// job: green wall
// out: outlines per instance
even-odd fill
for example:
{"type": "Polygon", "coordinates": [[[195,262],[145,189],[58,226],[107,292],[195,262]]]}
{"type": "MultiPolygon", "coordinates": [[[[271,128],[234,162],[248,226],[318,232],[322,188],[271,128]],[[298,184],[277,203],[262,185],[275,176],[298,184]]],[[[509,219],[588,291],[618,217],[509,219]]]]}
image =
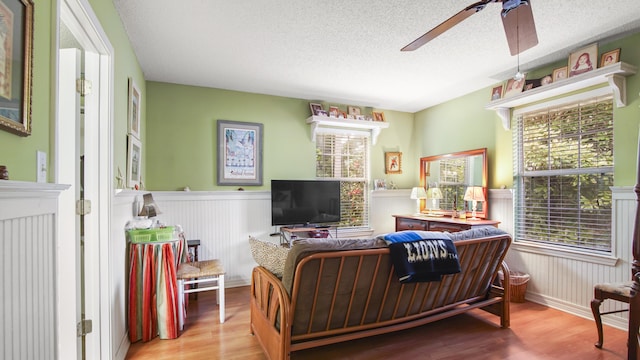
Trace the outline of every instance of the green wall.
{"type": "MultiPolygon", "coordinates": [[[[495,112],[483,109],[489,101],[492,89],[496,84],[484,89],[424,110],[415,114],[415,134],[423,140],[419,147],[420,156],[427,156],[472,149],[486,147],[488,154],[489,188],[497,188],[504,186],[509,187],[513,186],[512,151],[512,131],[504,129],[500,120],[495,112]]],[[[627,107],[614,107],[614,140],[615,186],[631,186],[636,184],[636,164],[640,115],[638,94],[640,90],[640,75],[627,76],[627,107]]],[[[621,47],[621,61],[635,65],[640,64],[640,34],[635,34],[610,43],[599,45],[599,54],[621,47]]],[[[556,68],[567,65],[567,61],[560,61],[532,71],[527,74],[528,78],[539,78],[550,73],[556,68]]]]}
{"type": "MultiPolygon", "coordinates": [[[[141,125],[140,134],[143,145],[146,134],[146,84],[142,70],[117,12],[112,1],[98,0],[89,0],[90,4],[113,47],[113,61],[114,81],[113,102],[114,106],[113,113],[113,154],[114,188],[116,184],[115,176],[119,169],[124,177],[126,177],[126,157],[128,124],[127,119],[128,105],[128,79],[132,78],[141,93],[141,125]]],[[[145,169],[143,161],[141,173],[144,179],[145,169]]]]}
{"type": "Polygon", "coordinates": [[[51,91],[53,84],[50,75],[52,70],[51,65],[52,61],[50,49],[52,40],[51,29],[56,25],[52,20],[51,14],[55,6],[55,2],[36,2],[34,9],[34,23],[32,91],[32,131],[30,136],[24,137],[0,130],[0,165],[7,165],[10,180],[36,181],[36,151],[45,151],[50,155],[50,150],[51,114],[53,102],[53,95],[51,91]]]}
{"type": "MultiPolygon", "coordinates": [[[[234,190],[239,186],[218,186],[216,182],[217,130],[216,125],[217,119],[258,123],[263,124],[263,186],[242,186],[246,190],[268,189],[270,179],[307,179],[315,177],[315,148],[306,119],[310,116],[309,101],[305,100],[232,91],[155,82],[147,82],[147,130],[143,158],[146,163],[146,188],[152,190],[181,190],[187,186],[193,190],[234,190]]],[[[372,178],[384,178],[395,183],[400,187],[409,187],[417,182],[417,172],[412,165],[419,163],[413,154],[411,136],[413,114],[385,110],[385,118],[390,124],[389,128],[382,130],[377,143],[371,148],[372,178]],[[403,151],[403,174],[385,175],[384,170],[384,151],[403,151]]],[[[323,104],[326,110],[331,105],[338,105],[342,110],[346,110],[346,105],[334,104],[323,104]]]]}

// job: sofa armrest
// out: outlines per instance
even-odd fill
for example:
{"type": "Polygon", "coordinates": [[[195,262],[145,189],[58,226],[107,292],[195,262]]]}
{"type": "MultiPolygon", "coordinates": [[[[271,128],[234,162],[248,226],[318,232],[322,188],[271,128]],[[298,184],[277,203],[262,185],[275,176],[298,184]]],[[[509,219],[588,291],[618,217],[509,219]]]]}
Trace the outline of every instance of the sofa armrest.
{"type": "Polygon", "coordinates": [[[255,335],[270,359],[287,359],[290,351],[291,335],[291,322],[290,299],[280,280],[265,268],[261,266],[256,266],[252,273],[250,307],[251,312],[250,327],[251,333],[255,335]]]}

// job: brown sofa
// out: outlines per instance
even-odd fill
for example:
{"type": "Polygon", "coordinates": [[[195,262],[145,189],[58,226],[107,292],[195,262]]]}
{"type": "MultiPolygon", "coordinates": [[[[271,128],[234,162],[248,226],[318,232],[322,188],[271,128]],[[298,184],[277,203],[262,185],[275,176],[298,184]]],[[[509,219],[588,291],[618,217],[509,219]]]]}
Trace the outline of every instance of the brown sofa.
{"type": "Polygon", "coordinates": [[[473,309],[480,308],[498,316],[501,328],[509,328],[509,291],[509,276],[505,276],[502,284],[498,284],[497,275],[501,269],[505,275],[510,273],[503,260],[511,242],[510,235],[496,228],[481,228],[450,234],[424,232],[427,237],[449,237],[454,241],[462,271],[453,275],[444,275],[441,281],[410,283],[400,283],[394,272],[386,243],[380,239],[355,240],[341,239],[308,239],[296,241],[288,254],[282,280],[262,266],[255,267],[252,274],[251,291],[251,330],[270,359],[290,359],[290,352],[410,328],[459,314],[473,309]]]}

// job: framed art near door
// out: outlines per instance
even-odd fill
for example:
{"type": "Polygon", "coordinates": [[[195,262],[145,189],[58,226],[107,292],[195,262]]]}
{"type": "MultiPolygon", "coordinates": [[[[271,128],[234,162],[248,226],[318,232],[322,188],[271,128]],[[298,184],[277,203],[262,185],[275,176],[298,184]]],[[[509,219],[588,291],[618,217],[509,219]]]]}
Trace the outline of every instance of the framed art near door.
{"type": "Polygon", "coordinates": [[[31,132],[31,105],[32,83],[33,13],[33,2],[29,0],[0,0],[0,129],[22,136],[29,136],[31,132]]]}

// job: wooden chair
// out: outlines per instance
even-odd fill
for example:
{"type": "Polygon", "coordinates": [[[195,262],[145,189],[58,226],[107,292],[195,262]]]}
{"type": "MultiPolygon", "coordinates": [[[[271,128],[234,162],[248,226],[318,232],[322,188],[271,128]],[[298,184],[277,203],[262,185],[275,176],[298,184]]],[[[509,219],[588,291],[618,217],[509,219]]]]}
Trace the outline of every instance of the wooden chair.
{"type": "Polygon", "coordinates": [[[603,332],[601,315],[605,315],[610,314],[628,311],[628,309],[610,311],[601,313],[600,310],[600,306],[604,300],[609,299],[620,301],[628,304],[630,301],[630,293],[632,285],[631,281],[627,282],[621,283],[608,283],[596,284],[594,288],[594,297],[591,303],[591,307],[596,324],[598,333],[598,342],[594,344],[598,348],[602,348],[603,344],[603,332]]]}
{"type": "Polygon", "coordinates": [[[219,312],[220,324],[224,323],[225,317],[224,270],[222,264],[219,260],[207,260],[201,261],[181,263],[177,271],[178,298],[179,306],[179,329],[182,330],[184,326],[186,310],[184,306],[185,298],[185,294],[194,293],[202,291],[217,290],[217,302],[219,305],[219,312]],[[190,284],[202,285],[194,288],[185,289],[185,285],[192,285],[190,284]],[[202,286],[205,283],[209,285],[202,286]]]}

